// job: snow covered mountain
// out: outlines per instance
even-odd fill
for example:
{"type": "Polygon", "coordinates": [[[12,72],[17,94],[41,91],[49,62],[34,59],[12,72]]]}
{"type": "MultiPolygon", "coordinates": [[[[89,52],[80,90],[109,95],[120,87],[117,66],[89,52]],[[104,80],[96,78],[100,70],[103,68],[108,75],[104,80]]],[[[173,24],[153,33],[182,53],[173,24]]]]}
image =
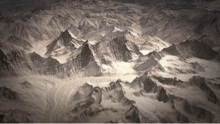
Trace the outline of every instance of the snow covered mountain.
{"type": "Polygon", "coordinates": [[[220,2],[216,0],[153,0],[149,1],[135,0],[51,0],[31,1],[23,1],[19,2],[3,0],[0,5],[0,97],[0,122],[81,122],[136,123],[154,123],[174,122],[181,123],[196,122],[205,123],[220,122],[220,106],[219,102],[220,96],[220,25],[220,2]]]}

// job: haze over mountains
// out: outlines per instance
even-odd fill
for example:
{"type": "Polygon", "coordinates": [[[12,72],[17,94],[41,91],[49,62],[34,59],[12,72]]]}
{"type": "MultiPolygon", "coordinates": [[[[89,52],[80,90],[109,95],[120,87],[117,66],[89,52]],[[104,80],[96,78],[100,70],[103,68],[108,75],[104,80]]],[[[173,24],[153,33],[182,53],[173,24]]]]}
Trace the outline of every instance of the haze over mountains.
{"type": "Polygon", "coordinates": [[[154,0],[150,1],[132,0],[110,0],[106,1],[88,0],[41,1],[31,4],[25,0],[15,4],[11,1],[2,1],[0,19],[0,122],[99,122],[131,122],[135,123],[142,122],[220,122],[220,108],[219,104],[220,90],[220,5],[219,0],[206,0],[202,1],[190,0],[154,0]]]}

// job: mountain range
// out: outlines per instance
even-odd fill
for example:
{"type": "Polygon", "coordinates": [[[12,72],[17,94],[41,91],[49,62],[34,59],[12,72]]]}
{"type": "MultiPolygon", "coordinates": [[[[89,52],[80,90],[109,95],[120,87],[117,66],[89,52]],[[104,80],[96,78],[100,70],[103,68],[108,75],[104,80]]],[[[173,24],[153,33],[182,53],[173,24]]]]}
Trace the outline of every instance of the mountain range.
{"type": "Polygon", "coordinates": [[[188,123],[220,123],[220,106],[219,102],[220,96],[220,27],[220,2],[216,0],[148,0],[144,1],[140,0],[51,0],[32,1],[32,5],[26,0],[13,4],[14,0],[0,2],[2,7],[0,15],[0,122],[18,122],[22,123],[29,122],[54,122],[109,123],[188,123]]]}

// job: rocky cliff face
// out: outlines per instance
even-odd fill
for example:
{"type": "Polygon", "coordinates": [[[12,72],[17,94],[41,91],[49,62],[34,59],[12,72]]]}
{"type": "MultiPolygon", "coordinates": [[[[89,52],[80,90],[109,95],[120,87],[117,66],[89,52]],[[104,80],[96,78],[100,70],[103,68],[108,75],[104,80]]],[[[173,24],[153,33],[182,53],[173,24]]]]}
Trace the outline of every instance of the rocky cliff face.
{"type": "Polygon", "coordinates": [[[192,56],[197,58],[209,60],[214,59],[216,59],[219,54],[219,53],[212,49],[211,47],[204,43],[197,41],[189,41],[181,43],[180,43],[164,49],[163,52],[166,52],[172,55],[178,55],[184,57],[188,57],[192,56]]]}
{"type": "Polygon", "coordinates": [[[12,75],[16,74],[14,69],[10,63],[9,62],[8,58],[7,57],[2,50],[0,50],[1,58],[0,57],[1,61],[0,59],[1,63],[1,76],[3,76],[3,77],[8,75],[12,75]]]}

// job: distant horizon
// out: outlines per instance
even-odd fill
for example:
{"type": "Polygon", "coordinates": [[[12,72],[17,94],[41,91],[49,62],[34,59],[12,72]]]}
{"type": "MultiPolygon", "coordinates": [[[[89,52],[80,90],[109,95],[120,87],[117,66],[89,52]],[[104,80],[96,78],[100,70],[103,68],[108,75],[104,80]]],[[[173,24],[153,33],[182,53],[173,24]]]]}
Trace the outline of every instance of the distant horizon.
{"type": "MultiPolygon", "coordinates": [[[[81,1],[77,0],[1,0],[0,3],[0,12],[9,11],[26,10],[41,9],[45,9],[47,7],[53,6],[53,4],[60,3],[58,2],[65,1],[76,1],[81,2],[81,1]]],[[[114,0],[112,1],[116,1],[124,3],[137,3],[141,5],[144,5],[150,3],[154,1],[159,1],[157,0],[124,0],[114,0]]],[[[203,2],[205,1],[188,0],[177,0],[182,2],[179,2],[184,5],[189,5],[190,2],[195,1],[199,3],[199,2],[203,2]]],[[[170,3],[176,2],[178,1],[169,0],[165,0],[165,2],[170,3]]],[[[86,1],[96,1],[94,0],[81,0],[83,1],[82,2],[86,1]]],[[[99,0],[102,1],[111,1],[109,0],[99,0]]],[[[208,1],[217,1],[215,0],[205,0],[208,1]]]]}

